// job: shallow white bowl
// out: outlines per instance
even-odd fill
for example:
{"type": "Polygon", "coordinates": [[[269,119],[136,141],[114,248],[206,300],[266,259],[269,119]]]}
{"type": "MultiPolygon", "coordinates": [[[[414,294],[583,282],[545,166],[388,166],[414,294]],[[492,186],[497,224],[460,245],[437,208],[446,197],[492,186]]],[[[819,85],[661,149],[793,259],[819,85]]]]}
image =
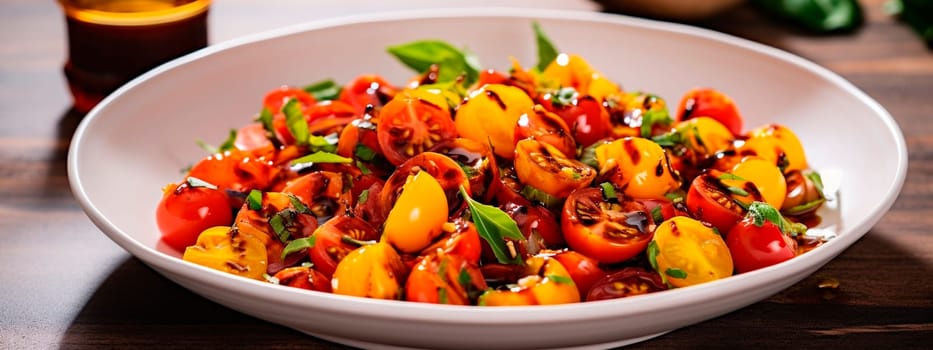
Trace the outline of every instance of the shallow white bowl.
{"type": "Polygon", "coordinates": [[[90,218],[112,240],[168,278],[205,297],[245,313],[326,339],[352,345],[436,348],[545,348],[623,345],[732,311],[773,295],[817,270],[865,234],[893,203],[903,183],[907,162],[905,142],[895,122],[880,105],[837,75],[806,60],[778,50],[707,30],[605,14],[505,9],[473,9],[412,12],[318,21],[216,45],[155,69],[113,93],[84,119],[72,142],[67,166],[73,192],[90,218]],[[180,180],[179,170],[204,156],[193,140],[222,140],[229,128],[243,126],[258,109],[265,91],[283,84],[300,85],[328,78],[344,82],[362,73],[379,73],[399,83],[413,75],[384,52],[387,45],[434,37],[470,48],[487,67],[508,69],[510,54],[529,66],[536,62],[531,20],[538,20],[561,50],[580,54],[623,87],[657,93],[674,105],[685,91],[696,86],[713,86],[735,98],[750,128],[775,121],[793,128],[807,149],[810,165],[839,184],[838,210],[826,213],[822,227],[836,231],[839,237],[813,251],[779,265],[707,284],[626,299],[572,305],[498,308],[460,307],[364,299],[312,292],[243,279],[182,261],[178,254],[158,244],[159,236],[153,217],[163,184],[180,180]]]}

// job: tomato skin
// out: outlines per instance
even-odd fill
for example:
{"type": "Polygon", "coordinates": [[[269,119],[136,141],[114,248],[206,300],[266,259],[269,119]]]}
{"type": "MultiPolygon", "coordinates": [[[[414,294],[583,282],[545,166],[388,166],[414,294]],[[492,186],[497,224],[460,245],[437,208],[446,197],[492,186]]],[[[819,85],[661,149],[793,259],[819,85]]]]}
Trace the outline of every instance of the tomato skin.
{"type": "Polygon", "coordinates": [[[379,242],[374,244],[362,246],[348,253],[338,264],[331,280],[334,294],[393,300],[398,299],[403,291],[402,286],[407,276],[407,269],[398,253],[385,242],[379,242]]]}
{"type": "Polygon", "coordinates": [[[672,168],[667,152],[656,143],[648,139],[637,137],[628,137],[595,147],[595,156],[600,169],[601,178],[605,177],[628,196],[640,199],[657,199],[664,198],[664,195],[680,187],[679,177],[672,168]]]}
{"type": "Polygon", "coordinates": [[[613,272],[594,282],[585,297],[585,301],[591,301],[615,299],[656,292],[669,289],[664,284],[659,274],[652,271],[650,272],[638,267],[626,267],[621,270],[613,272]]]}
{"type": "Polygon", "coordinates": [[[276,168],[271,161],[267,160],[263,157],[252,157],[250,153],[236,149],[232,149],[212,155],[203,159],[192,167],[188,174],[189,177],[193,177],[203,180],[216,186],[221,190],[231,190],[239,192],[248,192],[253,189],[265,190],[277,180],[281,170],[276,168]]]}
{"type": "Polygon", "coordinates": [[[606,276],[607,272],[600,267],[598,261],[572,250],[566,250],[556,254],[552,257],[561,263],[565,268],[577,286],[581,299],[585,299],[590,290],[598,281],[606,276]]]}
{"type": "Polygon", "coordinates": [[[435,152],[424,152],[413,157],[400,165],[386,181],[384,187],[379,196],[380,204],[387,216],[400,194],[402,187],[406,182],[409,175],[413,175],[420,171],[424,171],[437,180],[443,190],[448,201],[449,216],[454,216],[466,208],[466,202],[459,196],[459,189],[461,185],[470,193],[470,184],[466,175],[457,163],[449,157],[435,152]]]}
{"type": "Polygon", "coordinates": [[[371,241],[379,238],[379,234],[367,223],[357,218],[345,216],[339,216],[329,220],[314,231],[315,245],[307,252],[316,269],[326,276],[331,277],[336,270],[338,263],[358,246],[345,242],[341,237],[346,236],[361,241],[371,241]]]}
{"type": "Polygon", "coordinates": [[[438,254],[433,254],[423,257],[411,271],[407,279],[405,287],[405,297],[407,301],[441,304],[462,305],[470,305],[474,304],[480,293],[488,287],[477,265],[455,254],[447,254],[442,252],[438,254]],[[467,285],[462,284],[461,276],[468,276],[467,285]]]}
{"type": "Polygon", "coordinates": [[[156,221],[162,236],[162,241],[177,250],[182,251],[187,247],[196,243],[198,235],[203,231],[211,227],[229,225],[233,218],[231,209],[228,203],[228,197],[223,191],[204,187],[192,187],[187,181],[175,186],[169,186],[170,190],[165,192],[156,210],[156,221]]]}
{"type": "Polygon", "coordinates": [[[515,143],[515,127],[521,115],[533,113],[534,102],[522,89],[507,85],[489,84],[471,92],[468,98],[457,109],[455,121],[456,130],[460,136],[485,144],[491,144],[495,154],[506,159],[512,159],[514,155],[515,143]]]}
{"type": "Polygon", "coordinates": [[[594,188],[585,188],[573,192],[565,203],[562,211],[561,222],[565,240],[570,248],[603,263],[617,263],[630,259],[645,250],[653,235],[651,228],[653,223],[650,215],[643,204],[630,200],[614,199],[610,201],[605,199],[602,190],[594,188]]]}
{"type": "Polygon", "coordinates": [[[343,193],[344,182],[343,177],[339,174],[328,171],[315,171],[291,180],[287,182],[281,192],[295,195],[299,200],[307,206],[316,217],[323,219],[329,218],[346,212],[347,208],[347,204],[340,200],[343,193]]]}
{"type": "Polygon", "coordinates": [[[417,174],[411,175],[403,186],[402,191],[388,214],[383,230],[382,240],[387,242],[402,253],[415,253],[425,248],[442,233],[442,228],[448,217],[447,199],[443,189],[437,181],[428,173],[419,170],[417,174]]]}
{"type": "Polygon", "coordinates": [[[580,301],[579,291],[568,272],[559,261],[548,256],[537,255],[526,259],[522,277],[516,281],[517,286],[506,290],[488,290],[480,296],[478,303],[485,306],[543,305],[575,303],[580,301]]]}
{"type": "Polygon", "coordinates": [[[515,172],[521,182],[557,198],[565,198],[574,190],[588,186],[597,175],[596,170],[582,163],[574,158],[566,156],[558,149],[546,143],[533,139],[525,139],[518,142],[515,147],[515,172]]]}
{"type": "Polygon", "coordinates": [[[379,121],[377,125],[377,136],[380,147],[387,160],[394,165],[399,165],[416,155],[428,150],[441,141],[455,138],[457,134],[446,100],[443,96],[423,90],[406,90],[398,95],[383,107],[379,114],[379,121]]]}
{"type": "Polygon", "coordinates": [[[478,264],[481,256],[483,243],[474,224],[462,218],[455,218],[451,224],[453,225],[453,232],[448,232],[433,244],[424,249],[419,255],[423,256],[434,254],[439,250],[445,253],[459,256],[471,263],[478,264]]]}
{"type": "Polygon", "coordinates": [[[734,136],[738,136],[742,133],[743,123],[743,119],[732,99],[720,91],[710,88],[694,88],[686,93],[682,98],[678,107],[676,121],[682,121],[697,117],[709,117],[718,121],[728,128],[734,136]]]}
{"type": "Polygon", "coordinates": [[[678,216],[658,224],[654,234],[653,243],[657,253],[655,257],[655,265],[659,274],[664,274],[668,283],[675,287],[682,287],[704,283],[733,275],[734,265],[730,252],[723,238],[709,226],[693,218],[678,216]]]}
{"type": "Polygon", "coordinates": [[[339,100],[352,106],[358,114],[364,114],[367,110],[367,106],[370,105],[375,108],[380,108],[394,97],[398,89],[388,82],[382,77],[378,75],[364,74],[354,79],[344,86],[338,99],[339,100]]]}
{"type": "Polygon", "coordinates": [[[520,115],[515,128],[515,135],[514,140],[519,141],[528,138],[532,138],[543,143],[548,144],[559,150],[562,154],[573,156],[576,152],[576,142],[572,136],[570,128],[566,122],[557,115],[544,109],[541,105],[535,105],[533,109],[533,113],[520,115]]]}
{"type": "Polygon", "coordinates": [[[552,92],[542,96],[541,106],[561,117],[568,127],[577,143],[582,146],[587,146],[592,144],[609,136],[611,128],[610,119],[610,115],[606,109],[602,107],[602,102],[591,96],[587,95],[580,95],[575,92],[569,104],[555,104],[552,96],[558,92],[552,92]]]}
{"type": "Polygon", "coordinates": [[[302,89],[283,85],[278,88],[268,91],[263,100],[263,107],[267,109],[274,114],[280,112],[281,108],[292,98],[297,99],[303,110],[313,105],[317,102],[314,97],[302,89]]]}
{"type": "Polygon", "coordinates": [[[791,259],[796,256],[797,245],[795,241],[782,233],[775,224],[767,220],[763,221],[761,226],[757,226],[753,217],[749,215],[728,232],[726,242],[733,259],[736,272],[743,273],[766,267],[791,259]]]}
{"type": "Polygon", "coordinates": [[[720,180],[710,173],[706,173],[695,178],[691,184],[686,197],[686,205],[692,217],[711,224],[721,232],[728,232],[744,215],[744,209],[734,202],[732,198],[726,193],[720,180]]]}
{"type": "Polygon", "coordinates": [[[500,208],[515,221],[523,235],[529,240],[534,239],[540,240],[543,242],[528,242],[537,244],[541,246],[540,248],[556,248],[564,245],[564,241],[556,216],[552,212],[545,208],[534,204],[520,196],[516,196],[509,201],[502,204],[500,208]]]}
{"type": "Polygon", "coordinates": [[[330,279],[319,272],[310,267],[300,266],[296,266],[283,269],[274,275],[280,285],[303,289],[330,293],[332,291],[330,279]]]}
{"type": "Polygon", "coordinates": [[[267,136],[266,131],[261,123],[253,123],[238,129],[234,145],[237,149],[250,152],[257,157],[267,155],[272,155],[275,151],[275,146],[267,136]]]}
{"type": "Polygon", "coordinates": [[[496,190],[495,186],[499,178],[499,170],[496,159],[487,145],[465,138],[456,138],[451,140],[443,141],[429,151],[447,156],[468,170],[467,176],[470,186],[471,197],[486,202],[490,202],[495,195],[496,190]]]}

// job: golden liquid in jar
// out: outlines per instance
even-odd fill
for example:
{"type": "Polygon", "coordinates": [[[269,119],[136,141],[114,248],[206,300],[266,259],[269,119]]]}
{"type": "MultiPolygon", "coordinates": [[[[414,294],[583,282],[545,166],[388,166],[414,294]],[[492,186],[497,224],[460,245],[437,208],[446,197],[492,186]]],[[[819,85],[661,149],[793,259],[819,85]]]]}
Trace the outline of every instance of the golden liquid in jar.
{"type": "Polygon", "coordinates": [[[59,0],[60,4],[65,12],[68,31],[68,59],[64,69],[74,100],[74,108],[85,113],[111,92],[133,78],[160,64],[207,46],[207,12],[210,0],[59,0]]]}

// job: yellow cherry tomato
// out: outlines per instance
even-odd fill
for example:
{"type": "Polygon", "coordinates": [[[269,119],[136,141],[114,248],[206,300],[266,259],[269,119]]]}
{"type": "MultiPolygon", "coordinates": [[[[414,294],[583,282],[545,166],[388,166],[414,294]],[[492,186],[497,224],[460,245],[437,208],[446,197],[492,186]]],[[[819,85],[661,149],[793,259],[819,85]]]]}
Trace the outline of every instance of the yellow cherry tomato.
{"type": "Polygon", "coordinates": [[[731,276],[733,272],[733,262],[728,248],[723,238],[710,227],[697,220],[684,216],[676,216],[661,223],[657,228],[654,235],[653,241],[649,246],[649,256],[654,249],[657,270],[670,284],[676,287],[682,287],[699,284],[731,276]]]}
{"type": "Polygon", "coordinates": [[[397,199],[386,220],[382,238],[401,252],[410,253],[420,252],[442,233],[442,226],[447,221],[448,205],[445,193],[438,181],[428,173],[424,171],[420,171],[414,175],[409,176],[407,182],[403,185],[401,193],[397,199]]]}
{"type": "Polygon", "coordinates": [[[784,126],[777,124],[770,124],[755,129],[750,132],[743,145],[739,146],[738,153],[743,156],[756,156],[777,165],[785,174],[795,170],[803,170],[808,168],[807,162],[803,147],[799,140],[792,130],[784,126]]]}
{"type": "Polygon", "coordinates": [[[216,226],[207,229],[200,234],[195,245],[187,247],[183,256],[183,260],[228,273],[253,279],[262,280],[268,266],[266,247],[260,240],[251,235],[243,234],[226,226],[216,226]]]}
{"type": "Polygon", "coordinates": [[[749,204],[755,201],[763,201],[775,208],[782,208],[786,193],[786,180],[778,167],[772,163],[759,158],[744,158],[740,163],[735,165],[729,175],[724,175],[720,177],[723,183],[728,187],[738,189],[732,192],[734,198],[744,203],[749,204]]]}
{"type": "Polygon", "coordinates": [[[589,95],[601,101],[608,95],[619,93],[620,89],[617,85],[605,77],[588,63],[585,59],[578,55],[562,53],[557,56],[554,61],[549,64],[542,73],[543,80],[557,81],[561,87],[573,87],[578,91],[585,95],[589,95]]]}
{"type": "Polygon", "coordinates": [[[515,151],[515,172],[521,182],[557,198],[566,198],[574,190],[588,186],[598,174],[592,168],[575,159],[566,157],[563,153],[553,146],[533,139],[524,139],[517,143],[515,151]]]}
{"type": "Polygon", "coordinates": [[[709,156],[721,151],[725,151],[731,147],[734,137],[730,130],[725,127],[721,122],[709,117],[697,117],[678,123],[674,128],[686,137],[687,145],[690,149],[701,154],[709,156]]]}
{"type": "Polygon", "coordinates": [[[580,302],[579,292],[566,268],[557,260],[547,256],[540,255],[530,257],[526,260],[525,275],[518,280],[517,285],[509,290],[490,290],[480,296],[478,304],[486,306],[535,305],[563,304],[580,302]]]}
{"type": "Polygon", "coordinates": [[[398,299],[402,293],[401,283],[405,278],[406,269],[398,253],[387,242],[380,242],[375,244],[362,246],[352,251],[338,263],[331,281],[333,293],[337,294],[382,299],[398,299]]]}
{"type": "Polygon", "coordinates": [[[512,159],[515,146],[515,129],[520,116],[533,113],[534,101],[522,90],[515,87],[498,84],[488,84],[470,93],[469,97],[459,107],[456,113],[455,120],[456,129],[460,136],[485,144],[491,144],[495,154],[507,159],[512,159]]]}
{"type": "Polygon", "coordinates": [[[645,199],[662,199],[666,193],[678,188],[680,184],[670,165],[670,162],[664,150],[657,144],[650,140],[636,137],[627,137],[596,147],[595,153],[600,175],[607,175],[610,180],[617,187],[622,189],[625,194],[634,198],[645,199]]]}
{"type": "Polygon", "coordinates": [[[618,138],[642,135],[642,125],[644,124],[649,113],[656,115],[667,115],[667,108],[665,100],[656,95],[642,92],[626,92],[614,94],[607,96],[607,103],[611,117],[612,129],[612,136],[618,138]]]}

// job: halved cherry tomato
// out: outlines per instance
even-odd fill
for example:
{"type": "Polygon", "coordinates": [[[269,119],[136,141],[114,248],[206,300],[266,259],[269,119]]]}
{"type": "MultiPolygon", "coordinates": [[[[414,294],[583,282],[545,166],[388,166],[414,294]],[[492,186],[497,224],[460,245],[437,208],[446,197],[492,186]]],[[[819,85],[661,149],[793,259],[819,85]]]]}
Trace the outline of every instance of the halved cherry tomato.
{"type": "Polygon", "coordinates": [[[608,96],[603,104],[608,110],[610,116],[611,132],[612,136],[616,138],[635,136],[643,137],[642,127],[647,128],[648,135],[656,135],[669,130],[670,120],[656,116],[664,117],[668,116],[666,102],[657,95],[639,92],[628,92],[608,96]]]}
{"type": "Polygon", "coordinates": [[[542,248],[547,248],[554,249],[564,245],[564,240],[558,223],[554,213],[543,207],[535,205],[521,196],[518,196],[508,201],[504,201],[499,207],[515,221],[524,236],[527,240],[527,244],[535,244],[540,249],[527,249],[530,253],[534,254],[542,248]]]}
{"type": "Polygon", "coordinates": [[[686,205],[692,217],[710,224],[721,232],[728,232],[744,215],[745,211],[730,195],[726,187],[716,175],[721,173],[713,171],[696,177],[691,184],[686,197],[686,205]]]}
{"type": "Polygon", "coordinates": [[[470,93],[469,97],[457,109],[455,122],[456,130],[460,136],[485,144],[489,143],[495,154],[506,159],[512,159],[516,142],[515,137],[515,127],[521,115],[533,113],[534,102],[524,91],[516,87],[496,84],[488,84],[470,93]]]}
{"type": "Polygon", "coordinates": [[[267,271],[267,252],[262,242],[258,239],[250,235],[243,234],[227,226],[216,226],[206,230],[199,235],[196,243],[186,248],[183,256],[183,260],[224,272],[257,280],[261,280],[267,271]]]}
{"type": "Polygon", "coordinates": [[[678,216],[660,223],[654,233],[653,244],[655,248],[655,265],[658,272],[672,285],[676,287],[683,287],[707,282],[731,276],[733,272],[733,261],[728,248],[723,238],[710,227],[697,220],[688,217],[678,216]]]}
{"type": "Polygon", "coordinates": [[[424,152],[413,157],[400,166],[396,170],[387,180],[383,189],[380,194],[381,207],[385,210],[389,210],[394,206],[403,186],[407,181],[409,175],[414,175],[420,171],[424,171],[432,176],[440,185],[444,192],[448,202],[449,217],[463,210],[466,204],[459,194],[459,189],[462,185],[469,193],[470,185],[466,175],[460,166],[452,159],[442,154],[431,152],[424,152]]]}
{"type": "Polygon", "coordinates": [[[730,174],[735,176],[726,176],[721,179],[723,184],[732,189],[741,189],[733,192],[733,198],[746,204],[756,201],[763,201],[776,208],[782,207],[786,191],[786,180],[779,168],[768,161],[752,157],[746,157],[731,170],[730,174]]]}
{"type": "Polygon", "coordinates": [[[448,214],[447,199],[443,189],[434,177],[424,171],[420,171],[415,174],[409,176],[386,219],[383,231],[382,239],[403,253],[415,253],[425,248],[442,233],[442,226],[447,222],[448,214]]]}
{"type": "Polygon", "coordinates": [[[661,222],[676,216],[689,216],[688,209],[682,198],[675,202],[667,199],[638,199],[637,201],[645,205],[646,209],[652,216],[654,222],[661,222]]]}
{"type": "Polygon", "coordinates": [[[358,77],[349,82],[342,90],[338,99],[352,106],[358,114],[364,114],[367,110],[367,105],[377,109],[381,107],[394,97],[398,89],[378,75],[372,75],[366,74],[358,77]]]}
{"type": "Polygon", "coordinates": [[[573,192],[564,204],[561,220],[564,237],[570,248],[604,263],[615,263],[627,260],[642,252],[651,240],[653,223],[651,216],[643,205],[635,201],[613,197],[606,198],[604,191],[596,188],[585,188],[573,192]]]}
{"type": "Polygon", "coordinates": [[[446,155],[457,163],[465,172],[470,185],[470,193],[472,198],[481,199],[485,202],[490,201],[495,194],[497,181],[499,177],[499,170],[496,159],[487,145],[465,138],[456,138],[451,140],[443,141],[429,151],[446,155]]]}
{"type": "Polygon", "coordinates": [[[668,289],[663,282],[659,274],[653,271],[650,272],[638,267],[626,267],[621,270],[611,273],[596,281],[586,294],[585,301],[591,301],[615,299],[656,292],[668,289]]]}
{"type": "Polygon", "coordinates": [[[346,255],[359,246],[343,238],[347,237],[357,241],[372,241],[378,239],[379,235],[374,228],[367,223],[357,218],[346,216],[338,216],[329,220],[312,233],[315,237],[315,245],[307,252],[316,269],[326,276],[331,276],[336,271],[337,265],[346,255]]]}
{"type": "Polygon", "coordinates": [[[516,283],[518,285],[507,290],[490,290],[482,294],[477,304],[485,306],[543,305],[573,303],[580,301],[579,293],[573,279],[559,261],[547,256],[534,256],[526,259],[523,275],[516,283]]]}
{"type": "Polygon", "coordinates": [[[241,234],[253,236],[261,241],[266,247],[269,262],[268,273],[273,274],[285,267],[289,263],[293,263],[301,257],[298,253],[283,258],[281,254],[288,240],[310,236],[318,226],[318,221],[316,217],[302,208],[307,206],[299,202],[296,206],[295,201],[301,202],[297,197],[293,199],[289,194],[274,192],[261,193],[261,199],[258,210],[248,200],[239,211],[234,219],[236,228],[241,234]]]}
{"type": "Polygon", "coordinates": [[[423,256],[436,253],[438,249],[449,254],[453,254],[461,257],[474,264],[479,264],[483,243],[473,223],[462,218],[456,218],[449,223],[444,225],[444,235],[433,244],[424,249],[420,255],[423,256]]]}
{"type": "Polygon", "coordinates": [[[562,264],[576,284],[582,300],[586,297],[596,282],[606,276],[608,273],[599,266],[599,261],[572,250],[565,250],[554,255],[553,258],[562,264]]]}
{"type": "Polygon", "coordinates": [[[518,142],[515,148],[515,171],[522,183],[526,184],[557,198],[565,198],[574,190],[588,186],[596,176],[596,171],[592,168],[569,156],[565,155],[556,148],[548,144],[532,139],[526,139],[518,142]]]}
{"type": "Polygon", "coordinates": [[[698,117],[709,117],[718,121],[729,129],[735,137],[742,134],[743,120],[735,104],[730,97],[720,91],[710,88],[696,88],[687,92],[682,98],[678,107],[676,121],[682,121],[698,117]]]}
{"type": "Polygon", "coordinates": [[[567,124],[557,115],[544,109],[542,105],[534,105],[533,113],[520,115],[515,128],[515,140],[518,141],[528,138],[532,138],[543,143],[548,144],[561,151],[562,154],[572,156],[576,154],[576,142],[573,137],[567,124]]]}
{"type": "Polygon", "coordinates": [[[442,251],[437,253],[424,256],[411,271],[407,279],[405,287],[405,300],[409,301],[440,304],[463,305],[474,305],[479,295],[488,287],[477,265],[464,258],[454,254],[449,254],[442,251]]]}
{"type": "Polygon", "coordinates": [[[448,105],[444,97],[424,90],[404,90],[383,107],[379,115],[379,121],[377,127],[378,142],[387,160],[394,165],[400,165],[410,158],[431,148],[441,141],[456,138],[455,126],[450,114],[448,105]]]}
{"type": "Polygon", "coordinates": [[[605,177],[628,196],[641,199],[655,199],[664,198],[665,194],[679,188],[680,184],[677,174],[673,170],[666,152],[656,143],[647,139],[636,137],[627,137],[597,147],[594,152],[600,168],[599,172],[601,177],[605,177]]]}
{"type": "Polygon", "coordinates": [[[250,152],[256,157],[268,155],[270,158],[275,151],[275,146],[267,136],[267,132],[261,123],[253,123],[238,129],[234,145],[237,149],[250,152]]]}
{"type": "Polygon", "coordinates": [[[402,294],[402,284],[405,280],[408,272],[399,255],[386,241],[362,246],[350,252],[338,264],[331,280],[334,294],[347,295],[380,299],[398,299],[402,294]]]}
{"type": "Polygon", "coordinates": [[[343,178],[340,174],[328,171],[315,171],[291,180],[287,182],[281,192],[295,195],[298,198],[307,206],[310,211],[319,221],[323,221],[337,215],[341,215],[347,211],[349,203],[341,200],[344,194],[344,183],[343,178]]]}
{"type": "Polygon", "coordinates": [[[195,244],[199,234],[210,227],[230,225],[233,217],[231,208],[228,203],[228,196],[222,191],[212,187],[194,186],[188,180],[180,184],[167,186],[156,211],[157,226],[162,234],[162,241],[177,250],[182,251],[188,246],[195,244]]]}
{"type": "MultiPolygon", "coordinates": [[[[772,221],[762,215],[760,211],[750,210],[748,215],[728,232],[726,242],[735,265],[736,273],[742,273],[752,271],[779,263],[790,259],[796,256],[797,245],[795,240],[782,232],[780,228],[772,221]]],[[[770,209],[772,214],[777,215],[777,220],[782,220],[774,207],[770,209]]],[[[752,205],[759,205],[762,203],[756,203],[752,205]]]]}
{"type": "Polygon", "coordinates": [[[284,269],[273,275],[277,280],[279,285],[281,285],[303,289],[330,293],[332,291],[330,279],[325,276],[311,267],[303,266],[297,266],[284,269]]]}
{"type": "Polygon", "coordinates": [[[253,189],[266,190],[276,180],[280,170],[274,166],[272,162],[263,157],[255,158],[249,153],[235,149],[233,149],[212,155],[202,160],[192,167],[188,174],[189,177],[194,177],[215,185],[221,190],[231,190],[239,192],[248,192],[253,189]]]}
{"type": "Polygon", "coordinates": [[[780,209],[782,214],[797,217],[805,217],[813,213],[822,206],[825,201],[824,195],[811,178],[801,171],[792,171],[785,175],[786,183],[786,195],[782,206],[780,209]]]}
{"type": "Polygon", "coordinates": [[[388,209],[382,209],[381,194],[385,183],[381,180],[376,180],[370,184],[368,188],[364,188],[357,190],[357,185],[362,185],[363,181],[358,181],[354,182],[354,187],[351,191],[351,196],[355,202],[352,215],[368,223],[373,227],[381,227],[385,220],[388,213],[388,209]]]}

